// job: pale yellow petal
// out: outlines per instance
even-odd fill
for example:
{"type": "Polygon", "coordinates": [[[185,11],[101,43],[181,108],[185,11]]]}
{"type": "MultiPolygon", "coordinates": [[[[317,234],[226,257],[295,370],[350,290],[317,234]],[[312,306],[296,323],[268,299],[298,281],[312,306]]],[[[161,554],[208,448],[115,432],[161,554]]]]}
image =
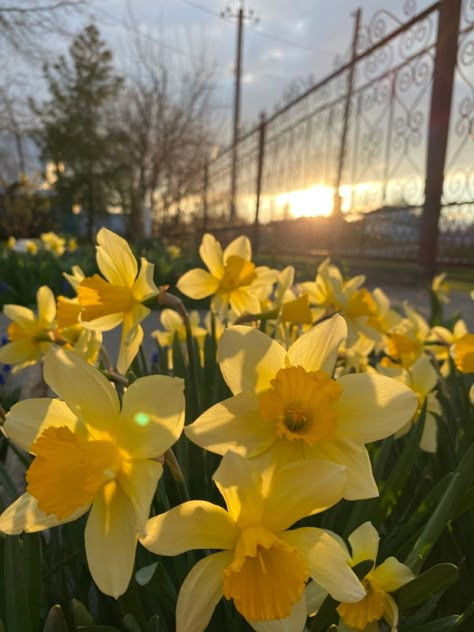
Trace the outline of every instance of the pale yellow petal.
{"type": "Polygon", "coordinates": [[[61,349],[56,351],[52,351],[45,357],[44,366],[44,378],[47,383],[68,405],[72,412],[89,426],[100,429],[111,429],[119,412],[119,403],[117,394],[111,383],[95,368],[71,352],[61,349]]]}
{"type": "Polygon", "coordinates": [[[54,514],[46,514],[38,508],[37,500],[27,492],[21,496],[0,515],[0,532],[10,535],[16,535],[23,532],[30,533],[41,531],[58,525],[67,523],[77,519],[89,510],[88,506],[82,507],[63,520],[59,520],[54,514]]]}
{"type": "Polygon", "coordinates": [[[124,394],[119,423],[114,427],[114,433],[117,439],[134,458],[155,458],[161,455],[176,442],[181,434],[184,423],[184,396],[183,392],[184,384],[182,379],[159,375],[153,375],[140,378],[130,385],[124,394]]]}
{"type": "Polygon", "coordinates": [[[305,591],[306,603],[306,607],[309,618],[310,617],[314,616],[319,610],[322,604],[328,595],[327,591],[323,590],[317,583],[311,580],[306,586],[305,591]]]}
{"type": "Polygon", "coordinates": [[[425,418],[424,426],[422,434],[420,441],[420,448],[426,452],[435,454],[437,450],[437,423],[435,417],[429,412],[427,412],[425,418]]]}
{"type": "Polygon", "coordinates": [[[428,356],[424,355],[417,359],[413,366],[411,367],[410,372],[414,389],[419,393],[424,394],[424,395],[430,392],[436,386],[438,379],[437,374],[428,356]]]}
{"type": "Polygon", "coordinates": [[[332,375],[337,358],[338,348],[347,335],[347,326],[344,319],[337,313],[334,316],[314,326],[305,334],[299,338],[291,346],[288,351],[288,358],[292,366],[296,366],[300,365],[308,371],[322,370],[332,375]]]}
{"type": "Polygon", "coordinates": [[[206,629],[214,611],[223,594],[223,571],[232,563],[232,553],[225,551],[213,554],[199,561],[192,569],[182,584],[178,598],[176,609],[176,632],[202,632],[206,629]]]}
{"type": "Polygon", "coordinates": [[[256,632],[304,632],[307,615],[306,604],[304,595],[293,607],[290,616],[283,619],[277,620],[261,621],[259,622],[249,621],[249,623],[256,632]]]}
{"type": "Polygon", "coordinates": [[[250,261],[252,256],[252,252],[251,243],[248,237],[241,235],[233,240],[225,249],[223,253],[223,259],[224,265],[230,256],[238,256],[246,260],[250,261]]]}
{"type": "Polygon", "coordinates": [[[212,275],[218,279],[222,278],[224,274],[223,255],[222,249],[220,244],[213,235],[207,233],[203,236],[199,251],[200,257],[212,275]]]}
{"type": "Polygon", "coordinates": [[[379,542],[379,534],[373,525],[369,522],[365,522],[360,526],[349,536],[349,540],[352,551],[352,565],[355,566],[361,562],[369,560],[375,562],[377,558],[379,542]]]}
{"type": "Polygon", "coordinates": [[[253,463],[234,452],[229,451],[224,456],[219,467],[214,474],[213,478],[226,503],[230,516],[241,528],[261,524],[264,510],[262,488],[262,477],[253,463]]]}
{"type": "Polygon", "coordinates": [[[102,274],[111,284],[119,286],[132,287],[136,277],[138,269],[137,262],[126,240],[106,228],[101,228],[97,235],[97,264],[102,274]]]}
{"type": "Polygon", "coordinates": [[[271,381],[275,376],[279,369],[284,368],[286,353],[283,347],[271,338],[257,329],[244,326],[234,326],[225,330],[220,340],[218,348],[218,358],[223,376],[228,386],[234,394],[244,391],[258,393],[271,387],[271,381]]]}
{"type": "Polygon", "coordinates": [[[405,565],[400,562],[394,557],[389,557],[380,565],[375,568],[370,574],[376,585],[386,592],[392,592],[416,578],[411,570],[405,565]]]}
{"type": "Polygon", "coordinates": [[[338,380],[343,389],[341,397],[335,405],[337,412],[337,437],[346,437],[362,443],[366,443],[384,438],[393,434],[413,417],[418,405],[418,399],[414,392],[406,386],[388,377],[366,373],[345,375],[338,380]]]}
{"type": "Polygon", "coordinates": [[[279,535],[280,539],[297,548],[301,556],[306,562],[312,578],[337,601],[351,603],[359,601],[366,595],[365,590],[348,564],[347,552],[339,545],[337,541],[320,529],[304,527],[298,529],[287,531],[279,535]]]}
{"type": "Polygon", "coordinates": [[[388,594],[385,594],[384,599],[384,612],[383,617],[385,621],[389,624],[390,628],[390,632],[397,632],[398,628],[399,616],[398,606],[392,596],[388,594]]]}
{"type": "Polygon", "coordinates": [[[190,550],[203,549],[222,549],[229,550],[233,548],[240,532],[228,512],[221,507],[212,504],[206,501],[189,501],[151,519],[147,522],[144,536],[140,538],[141,544],[154,553],[161,555],[173,556],[190,550]]]}
{"type": "Polygon", "coordinates": [[[37,332],[38,327],[36,318],[32,310],[20,305],[6,304],[3,308],[5,316],[19,325],[27,332],[34,334],[37,332]]]}
{"type": "Polygon", "coordinates": [[[110,314],[95,319],[90,321],[81,321],[81,325],[85,328],[101,332],[109,331],[119,326],[123,322],[124,318],[123,312],[118,313],[110,314]]]}
{"type": "Polygon", "coordinates": [[[174,332],[185,326],[184,325],[183,320],[179,314],[175,311],[171,309],[164,309],[160,315],[160,320],[164,328],[170,332],[174,332]]]}
{"type": "Polygon", "coordinates": [[[337,503],[342,497],[346,481],[346,468],[338,464],[315,460],[307,460],[294,463],[277,469],[265,494],[264,509],[264,525],[273,532],[278,533],[288,528],[301,519],[313,513],[317,513],[337,503]]]}
{"type": "Polygon", "coordinates": [[[128,327],[124,319],[124,323],[122,331],[120,347],[117,363],[117,369],[120,374],[125,374],[136,356],[142,343],[144,334],[141,326],[137,325],[133,327],[128,327]]]}
{"type": "Polygon", "coordinates": [[[4,428],[8,436],[13,442],[24,450],[29,451],[32,444],[40,433],[49,427],[61,427],[65,426],[74,432],[77,428],[79,422],[77,418],[63,401],[47,398],[36,398],[21,401],[14,405],[7,414],[4,428]]]}
{"type": "Polygon", "coordinates": [[[370,459],[366,448],[362,445],[348,439],[341,439],[332,441],[320,441],[308,451],[312,457],[330,461],[346,466],[347,470],[346,486],[344,492],[344,498],[348,500],[354,500],[375,497],[379,495],[378,489],[373,476],[370,459]]]}
{"type": "Polygon", "coordinates": [[[257,314],[261,312],[260,302],[257,296],[251,288],[241,287],[231,292],[229,296],[229,300],[231,308],[237,316],[246,313],[253,314],[257,314]]]}
{"type": "Polygon", "coordinates": [[[54,321],[56,317],[56,303],[54,295],[51,289],[47,286],[43,286],[38,289],[36,296],[38,308],[38,321],[40,326],[45,329],[49,329],[54,327],[54,321]]]}
{"type": "Polygon", "coordinates": [[[87,523],[85,531],[85,548],[89,569],[94,580],[100,591],[107,595],[117,598],[126,591],[132,575],[134,564],[137,539],[137,529],[135,512],[132,504],[125,493],[113,480],[95,498],[87,523]]]}
{"type": "Polygon", "coordinates": [[[0,364],[26,364],[34,364],[39,361],[42,356],[42,352],[40,346],[31,339],[27,339],[9,343],[0,348],[0,364]]]}
{"type": "Polygon", "coordinates": [[[149,262],[143,256],[141,259],[141,265],[139,274],[132,287],[132,293],[135,299],[142,302],[147,301],[158,294],[158,289],[154,281],[154,264],[149,262]]]}
{"type": "Polygon", "coordinates": [[[261,453],[271,446],[277,438],[274,422],[263,419],[259,414],[257,397],[250,393],[240,393],[235,396],[225,400],[213,406],[205,412],[193,423],[185,427],[185,433],[190,440],[207,450],[223,455],[227,450],[231,449],[246,457],[251,457],[261,453]]]}
{"type": "Polygon", "coordinates": [[[196,300],[207,297],[213,294],[217,291],[219,284],[219,279],[218,279],[203,269],[196,268],[187,272],[178,280],[177,285],[178,290],[187,296],[196,300]]]}
{"type": "Polygon", "coordinates": [[[162,474],[163,468],[160,463],[148,459],[138,460],[135,459],[124,464],[118,478],[118,482],[127,495],[134,508],[138,532],[143,532],[145,527],[146,522],[149,517],[151,503],[159,480],[162,474]]]}

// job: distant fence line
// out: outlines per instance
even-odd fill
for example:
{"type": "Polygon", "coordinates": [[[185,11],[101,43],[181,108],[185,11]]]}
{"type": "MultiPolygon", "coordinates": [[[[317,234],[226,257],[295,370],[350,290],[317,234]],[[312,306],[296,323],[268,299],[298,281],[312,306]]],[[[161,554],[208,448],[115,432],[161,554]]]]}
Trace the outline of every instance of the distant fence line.
{"type": "MultiPolygon", "coordinates": [[[[428,270],[442,262],[474,265],[474,38],[474,2],[470,0],[441,0],[417,14],[415,0],[405,0],[403,21],[387,10],[379,10],[366,25],[357,12],[352,44],[331,74],[266,119],[263,114],[259,125],[240,137],[238,142],[207,164],[195,195],[181,200],[177,206],[184,215],[194,214],[194,230],[229,230],[229,213],[234,210],[239,228],[250,235],[260,249],[281,248],[274,239],[282,231],[272,225],[298,215],[328,215],[333,211],[333,218],[313,223],[299,222],[311,236],[311,250],[417,260],[428,270]],[[231,199],[232,152],[236,152],[236,199],[231,199]]],[[[168,235],[177,237],[183,226],[167,226],[168,235]]],[[[294,251],[301,251],[301,243],[294,243],[294,251]]]]}

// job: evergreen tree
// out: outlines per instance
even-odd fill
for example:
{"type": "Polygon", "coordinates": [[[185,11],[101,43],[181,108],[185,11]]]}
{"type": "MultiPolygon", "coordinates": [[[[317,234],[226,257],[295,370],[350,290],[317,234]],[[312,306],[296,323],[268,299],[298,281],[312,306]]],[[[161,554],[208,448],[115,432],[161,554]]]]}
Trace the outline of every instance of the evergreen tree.
{"type": "Polygon", "coordinates": [[[56,167],[57,178],[56,189],[61,210],[71,212],[73,204],[80,204],[88,216],[88,236],[92,241],[94,220],[99,213],[105,212],[108,201],[107,183],[114,172],[114,140],[107,131],[105,123],[106,105],[120,93],[123,80],[114,72],[111,53],[94,25],[89,25],[75,38],[70,48],[68,58],[62,55],[52,66],[46,65],[44,70],[50,93],[50,100],[40,105],[32,101],[30,106],[41,121],[35,137],[41,149],[43,159],[52,161],[56,167]]]}

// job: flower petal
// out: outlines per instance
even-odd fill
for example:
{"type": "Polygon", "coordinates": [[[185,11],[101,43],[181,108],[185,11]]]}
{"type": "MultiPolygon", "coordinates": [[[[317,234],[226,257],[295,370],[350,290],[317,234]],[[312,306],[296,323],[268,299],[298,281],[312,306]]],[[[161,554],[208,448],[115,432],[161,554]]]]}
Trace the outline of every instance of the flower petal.
{"type": "Polygon", "coordinates": [[[371,573],[371,577],[376,583],[376,585],[386,592],[392,592],[416,578],[411,570],[405,565],[400,562],[394,557],[389,557],[380,565],[375,568],[371,573]]]}
{"type": "Polygon", "coordinates": [[[361,562],[369,560],[375,562],[377,558],[379,542],[379,535],[376,529],[370,522],[366,522],[358,527],[348,538],[352,549],[352,565],[355,566],[361,562]]]}
{"type": "Polygon", "coordinates": [[[291,346],[288,351],[288,358],[292,366],[300,365],[308,371],[322,370],[332,375],[337,358],[338,350],[339,346],[347,335],[347,326],[345,321],[339,314],[335,314],[334,316],[314,326],[305,334],[296,340],[291,346]]]}
{"type": "Polygon", "coordinates": [[[71,352],[61,349],[47,354],[44,363],[44,378],[49,385],[68,405],[71,410],[83,421],[92,427],[106,430],[110,428],[119,412],[119,403],[117,394],[111,383],[95,368],[71,352]]]}
{"type": "Polygon", "coordinates": [[[215,278],[220,279],[224,276],[223,254],[221,245],[212,234],[206,232],[203,236],[199,251],[200,256],[202,260],[207,267],[212,276],[217,277],[215,278]]]}
{"type": "Polygon", "coordinates": [[[56,399],[46,398],[33,398],[35,399],[24,400],[14,405],[6,415],[5,430],[8,436],[13,442],[24,450],[29,451],[32,444],[40,433],[49,427],[60,427],[65,426],[75,433],[78,423],[78,419],[64,402],[56,399]]]}
{"type": "Polygon", "coordinates": [[[223,508],[205,501],[195,500],[186,502],[166,512],[148,520],[144,536],[139,539],[142,545],[156,554],[172,556],[191,550],[200,549],[232,549],[239,534],[239,530],[227,511],[223,508]]]}
{"type": "Polygon", "coordinates": [[[341,439],[333,441],[320,441],[311,449],[310,453],[312,457],[334,462],[346,466],[347,470],[346,484],[344,492],[344,498],[348,500],[353,500],[377,497],[379,494],[378,489],[373,476],[370,459],[367,451],[365,447],[350,440],[341,439]]]}
{"type": "Polygon", "coordinates": [[[137,528],[134,507],[125,493],[116,482],[112,481],[102,489],[95,499],[88,519],[85,531],[85,545],[88,564],[92,576],[99,589],[105,594],[117,598],[125,592],[128,586],[133,570],[137,540],[137,528]]]}
{"type": "Polygon", "coordinates": [[[41,328],[48,329],[54,327],[54,321],[56,317],[56,303],[54,295],[51,289],[47,286],[41,286],[36,293],[38,309],[38,322],[41,328]]]}
{"type": "Polygon", "coordinates": [[[423,430],[422,435],[420,441],[420,448],[425,451],[431,453],[436,453],[437,449],[437,423],[435,418],[430,412],[426,412],[425,421],[423,430]]]}
{"type": "Polygon", "coordinates": [[[260,302],[257,296],[252,291],[252,289],[246,287],[242,287],[230,292],[229,299],[231,308],[237,316],[246,313],[257,314],[261,311],[260,302]]]}
{"type": "Polygon", "coordinates": [[[312,578],[337,601],[351,603],[359,601],[364,597],[366,593],[362,585],[348,564],[348,555],[336,540],[320,529],[309,527],[304,527],[279,534],[280,539],[297,548],[301,556],[306,562],[312,578]]]}
{"type": "Polygon", "coordinates": [[[218,279],[203,269],[195,268],[182,275],[177,283],[178,290],[187,296],[196,300],[210,296],[216,292],[219,285],[219,279],[218,279]]]}
{"type": "Polygon", "coordinates": [[[346,480],[346,468],[338,464],[315,460],[307,460],[293,463],[275,471],[268,489],[265,494],[264,525],[272,531],[278,533],[288,528],[299,520],[313,513],[319,512],[337,503],[342,497],[346,480]]]}
{"type": "Polygon", "coordinates": [[[88,506],[82,507],[63,520],[59,520],[54,514],[46,514],[38,508],[36,499],[28,493],[24,493],[0,515],[0,532],[10,535],[16,535],[23,532],[28,533],[32,533],[70,522],[78,518],[88,511],[88,506]]]}
{"type": "Polygon", "coordinates": [[[90,321],[84,321],[80,320],[80,323],[84,328],[103,332],[109,331],[115,328],[121,324],[124,320],[124,316],[123,312],[119,312],[121,313],[108,314],[92,320],[90,321]]]}
{"type": "Polygon", "coordinates": [[[278,620],[273,620],[256,622],[252,621],[248,622],[256,632],[304,632],[307,615],[305,595],[294,605],[294,606],[290,615],[284,619],[278,620]]]}
{"type": "Polygon", "coordinates": [[[222,455],[230,449],[248,458],[259,454],[269,448],[276,439],[275,426],[274,422],[265,420],[259,415],[257,398],[252,393],[240,393],[235,396],[227,399],[213,406],[205,412],[193,423],[185,427],[184,432],[189,439],[205,449],[222,455]]]}
{"type": "Polygon", "coordinates": [[[390,632],[397,632],[398,628],[399,613],[397,604],[391,595],[385,593],[384,600],[384,610],[383,617],[390,626],[390,632]]]}
{"type": "Polygon", "coordinates": [[[136,458],[154,458],[161,455],[174,444],[181,434],[184,423],[184,397],[183,390],[184,384],[182,379],[159,375],[150,375],[136,380],[126,391],[123,397],[122,409],[119,423],[114,429],[114,433],[118,440],[131,455],[136,458]]]}
{"type": "Polygon", "coordinates": [[[278,371],[285,366],[286,353],[283,347],[264,333],[255,328],[243,326],[233,326],[223,332],[218,347],[218,358],[223,376],[231,391],[235,394],[245,391],[258,393],[271,387],[270,383],[278,371]]]}
{"type": "Polygon", "coordinates": [[[144,532],[146,522],[149,517],[151,503],[156,490],[157,484],[162,474],[163,466],[158,462],[147,459],[128,461],[123,465],[117,481],[127,495],[135,510],[136,522],[138,531],[144,532]]]}
{"type": "Polygon", "coordinates": [[[11,304],[7,304],[2,308],[6,317],[15,322],[27,332],[34,334],[36,333],[38,328],[36,318],[32,310],[20,305],[11,304]]]}
{"type": "Polygon", "coordinates": [[[137,262],[126,240],[109,230],[103,227],[99,231],[97,235],[97,264],[104,277],[113,285],[122,286],[132,288],[134,282],[137,275],[138,267],[137,262]]]}
{"type": "Polygon", "coordinates": [[[240,528],[245,528],[250,525],[261,524],[263,512],[262,477],[253,463],[234,452],[228,451],[224,456],[218,468],[212,477],[224,498],[230,515],[240,528]]]}
{"type": "Polygon", "coordinates": [[[188,574],[181,587],[176,606],[176,632],[202,632],[206,629],[215,608],[222,597],[223,593],[222,581],[225,568],[232,563],[232,552],[225,551],[213,554],[199,561],[188,574]]]}
{"type": "Polygon", "coordinates": [[[132,293],[135,299],[141,302],[146,301],[157,295],[159,291],[154,281],[154,264],[148,261],[146,258],[142,257],[141,262],[140,271],[138,276],[132,286],[132,293]]]}
{"type": "Polygon", "coordinates": [[[31,339],[26,339],[8,343],[0,349],[0,364],[21,364],[23,365],[34,364],[38,362],[42,355],[40,345],[31,339]]]}
{"type": "Polygon", "coordinates": [[[223,259],[224,265],[230,256],[238,256],[246,260],[250,261],[252,256],[252,252],[251,243],[248,237],[241,235],[233,240],[225,249],[223,253],[223,259]]]}
{"type": "Polygon", "coordinates": [[[351,438],[360,443],[365,443],[382,439],[394,433],[412,418],[418,406],[418,399],[414,392],[402,383],[384,376],[365,373],[344,375],[337,382],[344,388],[339,400],[335,405],[337,412],[337,436],[351,438]]]}

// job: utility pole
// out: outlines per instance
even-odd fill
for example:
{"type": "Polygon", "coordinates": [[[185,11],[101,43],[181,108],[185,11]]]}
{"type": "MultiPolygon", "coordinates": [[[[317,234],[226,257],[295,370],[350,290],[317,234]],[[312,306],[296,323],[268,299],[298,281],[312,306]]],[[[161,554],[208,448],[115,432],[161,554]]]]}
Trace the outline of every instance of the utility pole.
{"type": "Polygon", "coordinates": [[[246,12],[244,8],[244,1],[241,0],[241,6],[237,12],[233,12],[230,7],[226,7],[225,11],[221,12],[221,17],[228,19],[237,19],[237,25],[236,55],[235,68],[234,96],[233,117],[232,152],[231,186],[230,205],[230,223],[234,225],[236,218],[236,203],[237,181],[238,155],[238,140],[240,128],[240,113],[241,91],[243,33],[244,21],[258,23],[259,19],[254,15],[254,11],[250,9],[246,12]]]}

